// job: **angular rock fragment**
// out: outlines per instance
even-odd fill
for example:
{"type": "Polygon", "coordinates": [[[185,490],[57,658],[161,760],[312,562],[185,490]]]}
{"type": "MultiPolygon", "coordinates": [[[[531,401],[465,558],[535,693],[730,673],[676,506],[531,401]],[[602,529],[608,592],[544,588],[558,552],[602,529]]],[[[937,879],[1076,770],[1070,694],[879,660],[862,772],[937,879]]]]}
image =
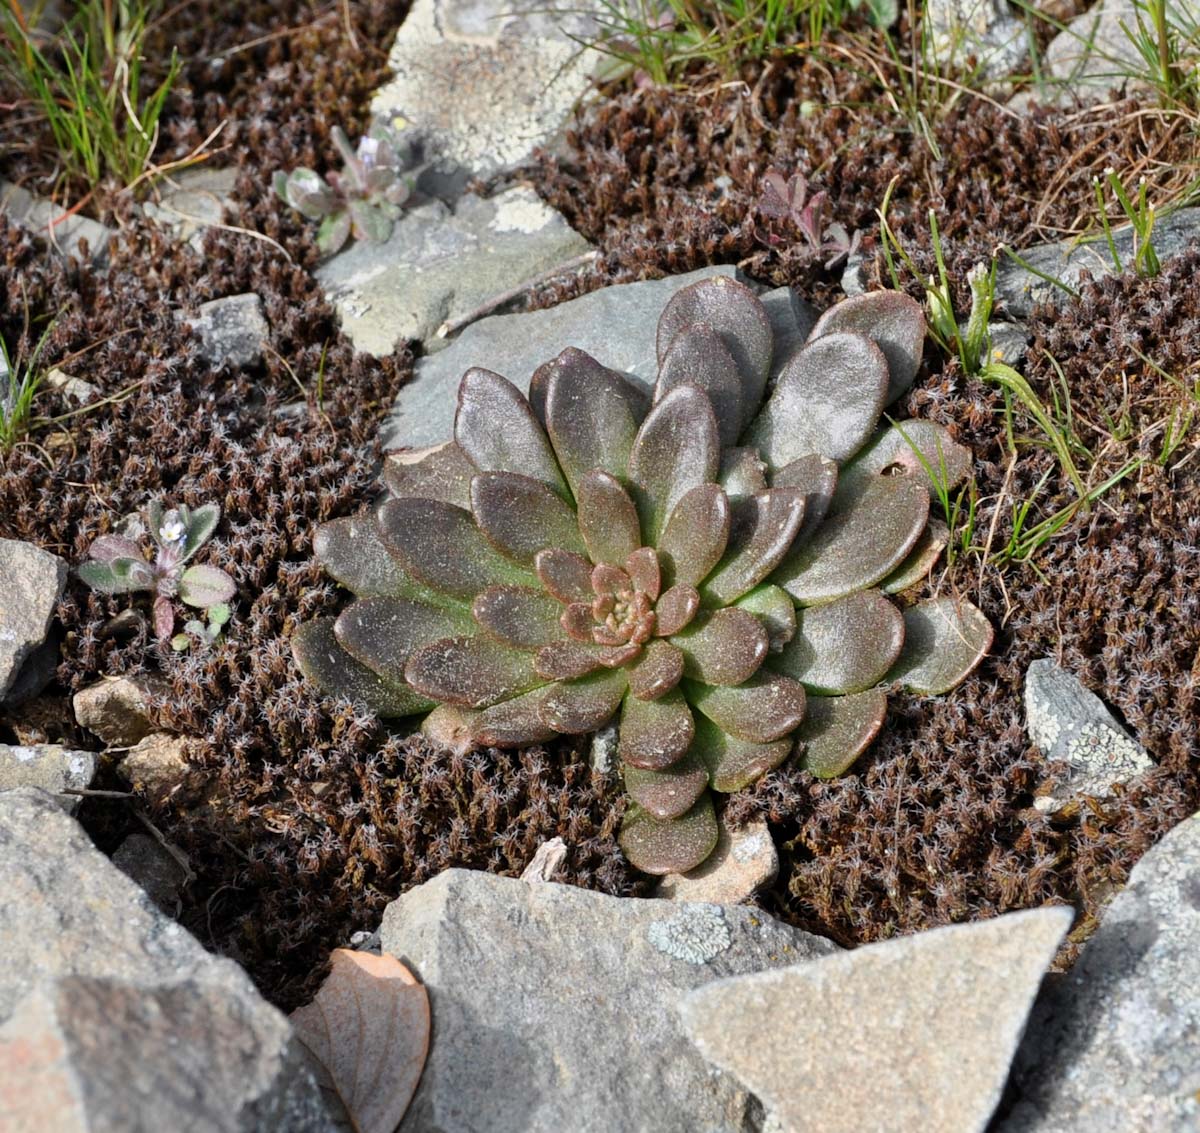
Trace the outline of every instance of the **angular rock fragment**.
{"type": "Polygon", "coordinates": [[[62,793],[66,790],[85,790],[91,783],[96,770],[96,753],[87,751],[69,750],[60,745],[39,744],[27,746],[0,745],[0,791],[7,791],[22,787],[38,788],[55,797],[67,812],[74,813],[78,808],[81,798],[62,793]]]}
{"type": "Polygon", "coordinates": [[[16,682],[24,662],[44,641],[49,631],[55,608],[67,579],[67,564],[59,557],[31,544],[15,540],[0,539],[0,702],[4,699],[16,682]]]}
{"type": "Polygon", "coordinates": [[[138,743],[154,730],[148,711],[148,695],[162,689],[162,684],[144,676],[124,677],[107,677],[95,684],[86,687],[74,695],[72,703],[76,718],[81,726],[91,731],[107,744],[117,746],[131,746],[138,743]]]}
{"type": "Polygon", "coordinates": [[[270,337],[270,327],[265,317],[261,298],[252,292],[215,299],[200,305],[197,317],[184,320],[199,337],[201,357],[216,367],[227,365],[234,369],[252,366],[261,360],[270,337]]]}
{"type": "Polygon", "coordinates": [[[769,885],[777,874],[779,862],[778,854],[765,822],[758,821],[732,831],[721,824],[716,848],[706,861],[687,873],[665,875],[654,892],[657,897],[671,900],[733,905],[746,901],[759,889],[769,885]]]}

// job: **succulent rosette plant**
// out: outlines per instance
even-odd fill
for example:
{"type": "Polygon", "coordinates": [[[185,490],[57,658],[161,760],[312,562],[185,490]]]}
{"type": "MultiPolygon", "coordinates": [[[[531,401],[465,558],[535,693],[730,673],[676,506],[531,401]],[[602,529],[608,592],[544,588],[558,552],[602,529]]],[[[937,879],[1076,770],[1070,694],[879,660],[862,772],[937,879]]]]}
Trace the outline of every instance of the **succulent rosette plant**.
{"type": "Polygon", "coordinates": [[[918,420],[880,429],[883,410],[910,386],[919,365],[926,326],[919,305],[899,293],[877,292],[839,303],[817,321],[804,345],[774,367],[769,315],[751,289],[721,276],[685,287],[667,304],[658,323],[658,378],[651,394],[577,349],[568,349],[534,373],[528,398],[498,373],[473,368],[461,379],[453,441],[430,451],[391,454],[384,471],[389,495],[368,513],[327,523],[315,533],[315,555],[327,572],[358,596],[338,617],[307,622],[292,639],[298,665],[324,691],[364,700],[383,717],[431,711],[424,728],[484,745],[517,747],[595,730],[615,717],[629,806],[620,836],[630,863],[651,874],[688,870],[708,857],[719,835],[711,793],[737,791],[795,753],[816,776],[834,776],[847,769],[883,726],[887,688],[900,684],[923,693],[943,693],[965,677],[991,645],[991,624],[970,603],[942,598],[899,609],[888,597],[922,581],[946,541],[945,527],[929,517],[933,473],[949,488],[969,474],[970,455],[939,426],[918,420]]]}

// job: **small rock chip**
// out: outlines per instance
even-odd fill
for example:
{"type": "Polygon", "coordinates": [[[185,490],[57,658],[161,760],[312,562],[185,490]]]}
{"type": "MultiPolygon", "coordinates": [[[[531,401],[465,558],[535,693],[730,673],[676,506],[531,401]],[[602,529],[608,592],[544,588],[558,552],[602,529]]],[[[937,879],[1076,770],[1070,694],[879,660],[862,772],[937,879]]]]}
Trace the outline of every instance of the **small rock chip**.
{"type": "Polygon", "coordinates": [[[14,684],[25,661],[46,639],[57,603],[67,580],[67,564],[63,559],[29,543],[0,538],[0,702],[4,699],[14,684]]]}
{"type": "Polygon", "coordinates": [[[697,868],[685,874],[671,874],[664,876],[657,887],[656,896],[667,899],[720,904],[737,904],[747,900],[759,889],[771,883],[777,874],[779,861],[777,852],[765,822],[758,821],[731,832],[721,823],[718,842],[712,854],[697,868]]]}
{"type": "Polygon", "coordinates": [[[171,793],[181,785],[188,771],[187,750],[187,738],[163,733],[155,733],[146,737],[126,753],[118,766],[119,774],[135,788],[146,791],[151,796],[160,799],[171,793]]]}
{"type": "Polygon", "coordinates": [[[253,365],[260,361],[269,340],[270,328],[264,314],[261,298],[252,292],[217,299],[201,304],[197,318],[184,320],[199,337],[201,357],[218,367],[225,365],[237,369],[253,365]]]}
{"type": "Polygon", "coordinates": [[[1080,796],[1102,798],[1110,794],[1114,786],[1127,782],[1156,766],[1148,753],[1127,734],[1098,697],[1049,658],[1031,662],[1026,675],[1025,696],[1027,727],[1031,741],[1049,761],[1064,762],[1069,766],[1066,780],[1045,784],[1033,804],[1038,809],[1053,814],[1080,796]]]}
{"type": "Polygon", "coordinates": [[[393,902],[385,912],[381,933],[384,952],[402,959],[429,990],[435,1034],[424,1073],[401,1132],[561,1133],[565,1130],[652,1130],[663,1133],[745,1129],[753,1100],[732,1079],[713,1073],[682,1035],[674,1008],[677,995],[726,975],[796,964],[837,951],[832,943],[782,925],[754,909],[617,898],[558,884],[536,884],[452,868],[393,902]]]}
{"type": "Polygon", "coordinates": [[[86,789],[91,784],[96,768],[96,756],[94,752],[69,750],[59,745],[41,744],[29,746],[0,745],[0,792],[23,787],[39,788],[56,797],[65,810],[72,814],[78,809],[80,797],[62,794],[66,789],[79,790],[86,789]]]}
{"type": "Polygon", "coordinates": [[[135,833],[126,837],[112,856],[113,864],[141,887],[158,908],[169,916],[174,916],[179,909],[179,892],[187,877],[184,867],[157,839],[146,834],[135,833]]]}
{"type": "Polygon", "coordinates": [[[153,731],[153,725],[148,714],[148,694],[163,686],[149,677],[107,677],[75,694],[72,702],[76,718],[80,724],[98,736],[107,744],[115,746],[131,746],[138,743],[153,731]]]}
{"type": "Polygon", "coordinates": [[[996,1133],[1193,1133],[1200,1125],[1200,1058],[1197,1047],[1200,1032],[1200,885],[1200,815],[1196,815],[1177,826],[1133,867],[1128,883],[1102,914],[1102,921],[1069,974],[1046,987],[1032,1011],[1027,1035],[1013,1063],[1019,1099],[996,1133]]]}
{"type": "Polygon", "coordinates": [[[521,874],[521,879],[530,882],[552,882],[555,874],[561,866],[567,855],[567,847],[562,837],[556,837],[540,845],[529,863],[521,874]]]}
{"type": "Polygon", "coordinates": [[[1009,1065],[1039,985],[1072,918],[1068,908],[1046,908],[964,925],[956,925],[861,948],[794,967],[718,981],[683,997],[680,1009],[685,1030],[712,1063],[737,1075],[787,1129],[797,1133],[983,1133],[1005,1086],[1009,1065]]]}

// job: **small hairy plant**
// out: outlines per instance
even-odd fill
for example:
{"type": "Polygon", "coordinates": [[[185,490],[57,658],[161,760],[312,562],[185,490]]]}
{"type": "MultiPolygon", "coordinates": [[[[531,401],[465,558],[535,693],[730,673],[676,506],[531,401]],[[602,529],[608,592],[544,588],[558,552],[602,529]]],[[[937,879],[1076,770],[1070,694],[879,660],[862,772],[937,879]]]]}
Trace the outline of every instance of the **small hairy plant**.
{"type": "MultiPolygon", "coordinates": [[[[763,189],[757,205],[760,214],[766,218],[788,220],[799,234],[808,250],[817,258],[825,258],[825,269],[831,270],[857,250],[861,241],[861,234],[856,231],[851,235],[841,223],[826,221],[827,193],[822,190],[810,195],[807,180],[802,173],[797,172],[787,179],[778,170],[769,170],[763,178],[763,189]]],[[[763,240],[770,248],[784,244],[784,237],[769,232],[763,240]]]]}
{"type": "Polygon", "coordinates": [[[175,621],[174,598],[208,613],[209,627],[195,619],[189,623],[188,635],[198,630],[211,642],[229,617],[228,604],[237,590],[233,579],[223,570],[209,565],[186,565],[212,535],[220,519],[220,507],[211,503],[192,510],[185,506],[164,511],[163,503],[155,501],[123,533],[104,535],[95,540],[89,550],[90,560],[77,568],[78,577],[93,590],[110,594],[146,591],[154,594],[153,624],[160,642],[172,638],[175,621]],[[148,562],[136,537],[148,531],[154,545],[154,558],[148,562]]]}
{"type": "Polygon", "coordinates": [[[390,237],[394,222],[412,192],[412,180],[404,175],[408,165],[406,153],[386,124],[377,123],[359,141],[357,148],[352,148],[341,127],[333,127],[332,138],[344,162],[343,171],[324,178],[310,169],[302,168],[286,174],[279,170],[274,176],[274,189],[280,197],[308,219],[321,222],[317,240],[320,250],[327,255],[338,251],[350,236],[381,244],[390,237]]]}
{"type": "Polygon", "coordinates": [[[719,834],[710,791],[735,792],[797,752],[804,766],[820,777],[841,774],[883,726],[889,684],[940,694],[964,678],[991,645],[992,628],[975,606],[943,597],[900,611],[886,595],[910,589],[927,574],[947,538],[943,525],[929,522],[932,464],[952,486],[969,474],[969,453],[929,421],[878,429],[883,410],[910,386],[919,364],[926,326],[919,305],[899,293],[877,292],[840,303],[818,321],[805,345],[774,368],[772,326],[758,297],[736,281],[717,277],[685,287],[664,307],[657,330],[658,376],[651,395],[580,350],[568,349],[534,373],[529,399],[496,372],[471,368],[461,380],[453,442],[428,451],[390,455],[384,472],[390,495],[369,513],[324,524],[315,534],[315,557],[358,598],[337,617],[306,622],[292,638],[301,671],[329,693],[362,700],[386,717],[429,711],[424,731],[442,742],[518,747],[591,731],[619,717],[619,756],[630,797],[620,842],[631,864],[651,874],[690,869],[708,857],[719,834]]]}

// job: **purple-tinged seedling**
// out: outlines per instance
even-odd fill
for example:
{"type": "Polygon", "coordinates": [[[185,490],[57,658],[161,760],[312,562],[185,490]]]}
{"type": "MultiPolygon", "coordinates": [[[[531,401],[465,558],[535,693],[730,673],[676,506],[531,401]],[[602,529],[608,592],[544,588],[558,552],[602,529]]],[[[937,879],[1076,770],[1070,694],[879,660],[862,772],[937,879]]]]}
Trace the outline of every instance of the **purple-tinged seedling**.
{"type": "Polygon", "coordinates": [[[159,500],[148,505],[141,519],[154,544],[154,558],[147,561],[141,544],[129,534],[111,534],[98,537],[89,548],[90,560],[77,567],[77,574],[86,585],[102,593],[113,594],[147,591],[154,594],[153,623],[159,641],[171,640],[175,622],[174,598],[209,614],[209,624],[223,625],[228,619],[228,603],[237,591],[234,581],[225,571],[209,565],[186,565],[213,534],[221,516],[219,505],[209,503],[193,510],[184,505],[166,511],[159,500]]]}
{"type": "Polygon", "coordinates": [[[932,485],[922,456],[931,451],[949,487],[970,474],[970,454],[935,423],[913,422],[879,428],[884,412],[914,381],[923,349],[924,319],[919,305],[897,292],[875,292],[838,305],[824,315],[803,347],[774,367],[771,322],[755,293],[733,280],[716,277],[681,289],[662,312],[657,335],[658,379],[651,396],[580,350],[568,349],[533,374],[528,398],[496,372],[469,369],[460,385],[453,441],[433,450],[390,455],[383,474],[390,495],[367,513],[321,525],[313,543],[318,562],[358,597],[339,616],[305,623],[293,637],[293,653],[304,674],[327,692],[364,701],[384,717],[428,712],[423,729],[433,739],[518,748],[619,723],[619,759],[631,799],[619,841],[632,864],[650,874],[687,870],[709,856],[719,832],[711,792],[737,791],[794,755],[816,776],[840,775],[863,752],[884,724],[889,686],[935,695],[964,679],[991,645],[992,627],[969,602],[944,599],[898,608],[889,597],[924,580],[946,539],[929,521],[932,485]]]}
{"type": "MultiPolygon", "coordinates": [[[[778,170],[769,170],[764,176],[758,206],[759,213],[768,219],[789,220],[799,234],[809,252],[819,258],[824,257],[826,270],[831,270],[859,249],[862,235],[856,230],[852,235],[842,223],[826,220],[828,196],[824,189],[810,195],[807,179],[802,172],[796,172],[788,179],[778,170]]],[[[764,242],[770,247],[778,247],[785,242],[778,234],[768,233],[764,242]]]]}

